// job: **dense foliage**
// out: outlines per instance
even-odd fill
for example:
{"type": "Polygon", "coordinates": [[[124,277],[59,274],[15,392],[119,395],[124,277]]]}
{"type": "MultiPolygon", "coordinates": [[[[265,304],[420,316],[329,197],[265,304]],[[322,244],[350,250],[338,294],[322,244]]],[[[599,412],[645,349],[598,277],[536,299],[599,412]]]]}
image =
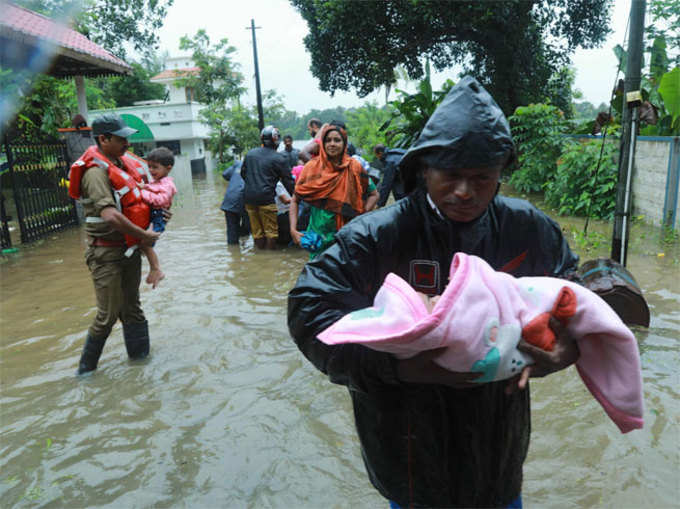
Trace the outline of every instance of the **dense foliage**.
{"type": "Polygon", "coordinates": [[[556,168],[556,162],[563,148],[565,141],[563,134],[567,132],[568,125],[561,110],[554,106],[540,103],[517,108],[514,115],[509,118],[514,139],[517,147],[519,168],[514,171],[510,179],[510,184],[518,190],[524,192],[534,192],[541,191],[545,183],[554,175],[556,168]]]}
{"type": "Polygon", "coordinates": [[[389,118],[390,114],[387,108],[383,107],[381,108],[371,102],[364,105],[364,106],[347,110],[347,119],[346,123],[349,130],[349,139],[361,153],[364,157],[370,160],[373,156],[373,147],[378,144],[386,144],[385,133],[379,129],[389,118]]]}
{"type": "Polygon", "coordinates": [[[603,139],[598,139],[584,142],[568,136],[569,124],[560,110],[554,106],[546,104],[534,104],[518,108],[510,119],[512,131],[519,157],[519,166],[510,177],[509,183],[520,192],[544,192],[545,201],[561,214],[578,215],[610,219],[616,202],[617,163],[618,145],[614,132],[610,132],[609,141],[603,145],[603,139]]]}
{"type": "Polygon", "coordinates": [[[425,76],[418,84],[416,92],[412,94],[396,89],[399,98],[390,103],[393,109],[392,115],[389,121],[384,124],[381,129],[386,131],[387,137],[391,145],[398,147],[409,147],[416,139],[433,113],[454,84],[451,80],[447,80],[440,91],[433,91],[430,78],[430,67],[428,62],[425,67],[425,76]]]}
{"type": "MultiPolygon", "coordinates": [[[[23,98],[21,106],[7,130],[8,135],[12,140],[26,142],[33,142],[38,140],[53,139],[57,137],[57,128],[70,126],[71,119],[78,111],[77,100],[74,83],[70,80],[63,80],[42,75],[38,77],[33,84],[31,93],[23,98]]],[[[86,80],[86,94],[89,107],[93,109],[115,108],[115,103],[104,92],[100,87],[94,85],[91,80],[86,80]]],[[[0,86],[2,83],[2,71],[0,71],[0,86]]]]}
{"type": "Polygon", "coordinates": [[[130,62],[133,71],[132,75],[116,76],[87,81],[94,81],[93,85],[101,89],[104,95],[114,103],[116,107],[132,106],[135,102],[149,100],[163,100],[166,94],[164,85],[157,83],[153,83],[149,80],[162,70],[162,62],[158,61],[148,61],[144,63],[130,62]]]}
{"type": "Polygon", "coordinates": [[[567,143],[557,163],[557,170],[545,183],[545,201],[551,206],[556,208],[561,215],[586,216],[612,220],[616,202],[616,189],[618,170],[617,162],[618,142],[608,142],[603,145],[602,140],[592,140],[584,143],[567,143]]]}
{"type": "Polygon", "coordinates": [[[127,54],[126,47],[132,47],[135,51],[150,57],[158,46],[158,30],[162,25],[168,9],[175,0],[13,0],[13,3],[50,17],[60,19],[73,17],[73,25],[75,29],[124,60],[127,54]]]}
{"type": "Polygon", "coordinates": [[[508,115],[517,107],[552,97],[550,78],[568,63],[569,55],[578,47],[590,48],[602,43],[609,31],[610,0],[509,0],[490,2],[455,2],[444,0],[372,0],[360,2],[350,2],[343,0],[289,0],[307,22],[310,31],[304,42],[312,58],[312,72],[319,80],[321,89],[330,92],[355,88],[361,96],[394,81],[394,67],[402,64],[411,78],[418,79],[423,76],[422,60],[428,59],[439,72],[458,63],[485,86],[508,115]]]}

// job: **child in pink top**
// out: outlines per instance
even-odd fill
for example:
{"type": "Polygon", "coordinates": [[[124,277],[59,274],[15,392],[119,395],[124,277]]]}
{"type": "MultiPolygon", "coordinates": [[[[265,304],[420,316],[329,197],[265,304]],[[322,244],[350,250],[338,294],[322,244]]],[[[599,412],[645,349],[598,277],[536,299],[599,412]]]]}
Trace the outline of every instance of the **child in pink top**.
{"type": "MultiPolygon", "coordinates": [[[[149,171],[154,180],[147,184],[141,183],[137,185],[141,190],[142,200],[151,207],[151,223],[150,228],[157,232],[162,233],[165,229],[166,220],[163,216],[163,211],[171,207],[173,198],[177,191],[172,178],[168,176],[174,164],[174,154],[165,147],[160,147],[151,151],[146,158],[149,165],[149,171]]],[[[150,264],[150,272],[145,281],[155,289],[158,284],[165,276],[161,270],[158,258],[152,246],[142,248],[150,264]]]]}

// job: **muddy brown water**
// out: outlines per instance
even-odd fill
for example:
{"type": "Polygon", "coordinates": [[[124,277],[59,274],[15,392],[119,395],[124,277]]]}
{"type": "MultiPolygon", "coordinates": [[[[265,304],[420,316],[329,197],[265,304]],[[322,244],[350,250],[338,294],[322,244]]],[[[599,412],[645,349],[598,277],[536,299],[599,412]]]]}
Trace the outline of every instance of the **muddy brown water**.
{"type": "MultiPolygon", "coordinates": [[[[388,507],[368,481],[363,466],[346,389],[331,384],[300,355],[286,329],[286,296],[307,258],[302,251],[256,252],[249,238],[233,249],[225,246],[224,217],[218,208],[225,185],[210,174],[207,179],[182,182],[168,231],[156,246],[168,278],[154,291],[143,285],[141,298],[151,329],[152,355],[144,362],[127,361],[120,326],[113,329],[95,374],[79,381],[74,375],[85,333],[95,313],[92,285],[83,258],[85,236],[79,228],[65,231],[2,259],[0,314],[0,498],[2,507],[252,507],[301,508],[388,507]]],[[[679,397],[680,276],[678,247],[662,243],[663,232],[636,224],[629,265],[648,299],[652,316],[650,329],[635,329],[641,352],[646,406],[644,430],[621,435],[584,386],[573,368],[532,383],[533,433],[522,492],[527,508],[604,507],[678,507],[680,496],[680,412],[679,397]]],[[[604,243],[587,252],[580,250],[583,260],[606,254],[610,224],[596,221],[590,225],[591,237],[601,235],[604,243]]],[[[581,220],[558,218],[577,251],[581,220]]]]}

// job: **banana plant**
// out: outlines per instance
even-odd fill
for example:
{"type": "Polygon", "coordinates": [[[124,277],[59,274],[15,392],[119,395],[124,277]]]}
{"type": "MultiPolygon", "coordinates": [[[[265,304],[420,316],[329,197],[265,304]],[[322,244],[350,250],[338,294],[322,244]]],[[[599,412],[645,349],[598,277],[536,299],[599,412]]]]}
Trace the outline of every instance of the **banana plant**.
{"type": "Polygon", "coordinates": [[[393,109],[392,117],[380,126],[379,130],[385,132],[389,145],[397,147],[408,147],[416,140],[429,118],[454,84],[449,78],[443,85],[442,90],[433,91],[431,83],[430,63],[426,61],[424,78],[418,84],[416,93],[410,94],[400,89],[395,90],[400,97],[390,103],[393,109]]]}

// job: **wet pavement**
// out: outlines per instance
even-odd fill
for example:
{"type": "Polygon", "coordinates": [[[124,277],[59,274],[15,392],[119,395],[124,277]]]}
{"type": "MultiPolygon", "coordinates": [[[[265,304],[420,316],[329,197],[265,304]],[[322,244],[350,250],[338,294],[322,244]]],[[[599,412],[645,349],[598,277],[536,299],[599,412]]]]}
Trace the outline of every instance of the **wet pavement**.
{"type": "MultiPolygon", "coordinates": [[[[308,256],[298,249],[256,253],[249,238],[236,247],[226,247],[224,218],[219,206],[226,183],[211,173],[206,179],[179,182],[173,220],[156,247],[167,277],[155,291],[142,284],[142,304],[150,324],[152,352],[146,362],[128,362],[119,324],[108,339],[97,372],[80,380],[74,376],[85,333],[95,313],[92,284],[83,259],[85,236],[79,228],[66,231],[2,258],[0,314],[0,499],[3,507],[311,507],[388,507],[369,483],[363,467],[346,389],[331,384],[304,359],[286,332],[286,296],[308,256]]],[[[529,456],[525,465],[524,502],[526,508],[603,507],[676,507],[680,498],[680,374],[680,271],[678,245],[663,244],[663,232],[638,224],[634,227],[628,267],[646,294],[652,316],[650,329],[635,329],[641,351],[646,404],[645,428],[622,436],[584,386],[574,368],[532,383],[533,432],[529,456]]],[[[589,239],[602,242],[587,253],[579,237],[582,220],[557,218],[583,260],[607,254],[608,222],[591,222],[589,239]]]]}

